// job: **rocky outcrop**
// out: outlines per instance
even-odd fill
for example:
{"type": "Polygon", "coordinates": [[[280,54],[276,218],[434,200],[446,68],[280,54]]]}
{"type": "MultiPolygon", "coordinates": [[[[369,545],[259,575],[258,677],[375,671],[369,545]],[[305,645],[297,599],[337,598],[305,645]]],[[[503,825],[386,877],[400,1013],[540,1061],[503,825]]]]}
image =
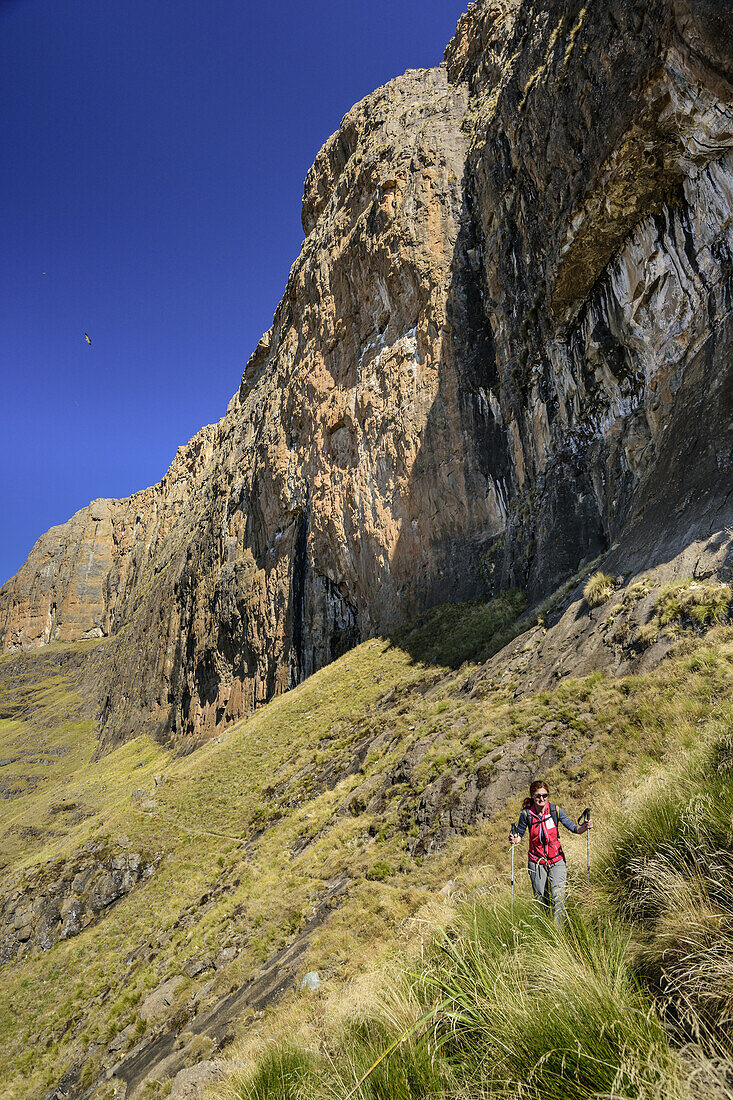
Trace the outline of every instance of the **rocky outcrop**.
{"type": "Polygon", "coordinates": [[[41,539],[17,576],[0,591],[0,634],[4,650],[75,638],[111,635],[103,688],[102,730],[106,743],[144,727],[186,746],[302,679],[364,636],[389,630],[433,602],[468,598],[516,584],[538,598],[610,544],[645,567],[730,524],[732,295],[733,291],[733,61],[731,4],[700,0],[612,0],[602,6],[556,0],[477,0],[462,19],[440,69],[408,72],[356,105],[318,155],[304,185],[303,224],[306,237],[272,326],[255,350],[225,416],[181,449],[163,482],[125,501],[98,501],[41,539]]]}
{"type": "MultiPolygon", "coordinates": [[[[235,1037],[234,1022],[247,1013],[260,1014],[286,991],[293,988],[302,972],[304,958],[314,935],[334,908],[338,908],[351,881],[347,876],[338,876],[327,883],[310,918],[296,935],[266,961],[254,978],[241,984],[235,979],[223,995],[210,999],[211,982],[192,989],[180,974],[167,978],[141,1003],[140,1014],[148,1025],[141,1035],[133,1025],[117,1035],[103,1052],[98,1052],[106,1079],[123,1088],[125,1098],[144,1097],[157,1082],[173,1081],[171,1096],[195,1097],[218,1076],[216,1064],[207,1058],[202,1061],[202,1052],[215,1053],[230,1045],[235,1037]]],[[[232,960],[224,950],[214,962],[217,969],[225,969],[232,960]]],[[[189,978],[201,975],[199,970],[183,964],[189,978]]]]}
{"type": "Polygon", "coordinates": [[[156,557],[191,504],[191,487],[199,480],[211,459],[215,430],[205,426],[185,447],[181,447],[161,483],[124,500],[97,500],[75,514],[66,524],[49,529],[36,543],[23,567],[0,591],[0,635],[3,653],[52,643],[101,638],[117,632],[127,613],[132,593],[139,588],[156,557]]]}
{"type": "Polygon", "coordinates": [[[143,858],[139,853],[111,852],[100,844],[91,843],[70,859],[50,866],[36,868],[16,881],[6,882],[0,893],[0,964],[6,963],[33,948],[48,950],[58,941],[76,936],[84,929],[99,921],[111,906],[154,873],[157,860],[143,858]]]}

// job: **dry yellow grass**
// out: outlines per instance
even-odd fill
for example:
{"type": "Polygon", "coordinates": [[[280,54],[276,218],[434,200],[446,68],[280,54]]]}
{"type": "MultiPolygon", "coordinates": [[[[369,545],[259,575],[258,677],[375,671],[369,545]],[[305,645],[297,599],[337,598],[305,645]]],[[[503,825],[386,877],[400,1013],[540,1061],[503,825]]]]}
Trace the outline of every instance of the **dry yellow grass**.
{"type": "Polygon", "coordinates": [[[614,577],[600,571],[593,574],[588,580],[584,587],[583,592],[584,598],[589,607],[593,607],[598,606],[607,601],[613,593],[614,589],[614,577]]]}

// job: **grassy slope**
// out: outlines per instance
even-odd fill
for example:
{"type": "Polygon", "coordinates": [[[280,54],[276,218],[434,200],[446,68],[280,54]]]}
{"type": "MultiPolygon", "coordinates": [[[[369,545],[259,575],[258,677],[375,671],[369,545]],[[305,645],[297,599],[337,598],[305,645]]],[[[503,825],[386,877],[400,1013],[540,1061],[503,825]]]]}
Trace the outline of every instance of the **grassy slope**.
{"type": "MultiPolygon", "coordinates": [[[[122,849],[166,853],[154,877],[112,908],[104,920],[81,935],[0,970],[0,1037],[5,1055],[0,1080],[3,1097],[30,1097],[51,1085],[74,1059],[86,1062],[83,1080],[92,1081],[109,1039],[127,1025],[144,1030],[136,1010],[145,994],[192,955],[234,944],[239,952],[232,966],[215,974],[213,987],[201,992],[211,973],[180,985],[179,1004],[198,991],[203,1005],[256,973],[261,963],[300,929],[335,878],[344,873],[351,880],[343,902],[311,939],[302,969],[316,969],[326,978],[315,1001],[300,993],[246,1033],[264,1036],[328,1012],[328,994],[387,952],[421,916],[438,888],[456,876],[465,892],[489,887],[507,876],[507,808],[425,860],[409,855],[410,814],[398,805],[432,778],[450,771],[457,775],[494,768],[498,753],[521,752],[531,773],[541,738],[555,738],[564,754],[548,777],[561,802],[580,809],[635,776],[651,772],[665,752],[689,745],[731,688],[733,641],[722,627],[702,660],[699,641],[681,640],[679,654],[650,676],[611,680],[597,674],[527,699],[514,699],[511,683],[498,690],[462,690],[477,679],[476,663],[491,653],[519,607],[509,602],[436,610],[399,639],[368,641],[189,757],[176,760],[142,737],[93,764],[94,736],[91,723],[80,718],[73,682],[61,675],[44,679],[42,706],[0,725],[2,759],[25,758],[2,766],[0,779],[41,774],[39,785],[0,803],[0,839],[6,873],[70,854],[89,839],[103,836],[122,849]],[[365,811],[369,790],[377,789],[412,744],[428,737],[430,746],[418,757],[409,788],[400,787],[377,815],[365,811]],[[32,764],[40,744],[69,750],[51,765],[32,764]],[[142,813],[129,798],[138,787],[150,790],[156,807],[142,813]],[[153,790],[154,774],[166,779],[153,790]],[[199,907],[205,892],[214,900],[199,907]]],[[[570,839],[567,848],[578,878],[584,866],[584,841],[570,839]]],[[[6,675],[4,692],[28,691],[6,675]]]]}
{"type": "Polygon", "coordinates": [[[0,806],[0,864],[7,873],[47,860],[64,857],[96,835],[115,809],[129,802],[131,789],[153,785],[153,776],[164,767],[171,755],[143,738],[137,739],[101,762],[93,762],[96,722],[87,716],[76,668],[66,670],[53,659],[68,656],[79,657],[98,643],[48,647],[37,655],[24,655],[21,660],[8,655],[0,658],[0,713],[11,716],[0,720],[0,780],[8,789],[0,806]]]}
{"type": "Polygon", "coordinates": [[[463,877],[463,902],[453,911],[434,916],[419,952],[409,944],[401,962],[316,1012],[291,1003],[289,1017],[273,1020],[241,1053],[252,1060],[249,1071],[236,1070],[215,1094],[230,1100],[314,1100],[346,1096],[369,1100],[443,1096],[512,1100],[585,1100],[590,1097],[685,1100],[729,1100],[733,1094],[731,959],[733,945],[733,630],[726,626],[702,638],[684,638],[668,663],[651,675],[618,682],[619,695],[636,700],[623,717],[607,695],[609,718],[648,733],[655,760],[641,757],[614,782],[597,784],[597,821],[607,827],[595,840],[594,886],[588,888],[574,876],[568,925],[561,933],[522,895],[511,905],[506,888],[486,893],[469,870],[463,877]]]}

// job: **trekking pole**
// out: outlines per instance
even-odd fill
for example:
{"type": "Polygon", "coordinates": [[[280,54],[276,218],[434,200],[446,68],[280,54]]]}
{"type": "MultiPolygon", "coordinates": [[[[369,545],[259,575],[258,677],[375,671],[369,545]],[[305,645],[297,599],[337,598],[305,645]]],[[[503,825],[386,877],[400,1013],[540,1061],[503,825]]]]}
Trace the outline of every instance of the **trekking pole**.
{"type": "MultiPolygon", "coordinates": [[[[587,851],[587,881],[590,885],[590,831],[586,829],[587,851]]],[[[586,808],[582,813],[578,819],[578,824],[586,824],[590,819],[591,813],[590,808],[586,808]]]]}
{"type": "MultiPolygon", "coordinates": [[[[514,864],[515,844],[511,842],[511,900],[513,906],[514,894],[514,864]]],[[[510,836],[518,836],[518,829],[516,825],[512,824],[510,832],[510,836]]]]}

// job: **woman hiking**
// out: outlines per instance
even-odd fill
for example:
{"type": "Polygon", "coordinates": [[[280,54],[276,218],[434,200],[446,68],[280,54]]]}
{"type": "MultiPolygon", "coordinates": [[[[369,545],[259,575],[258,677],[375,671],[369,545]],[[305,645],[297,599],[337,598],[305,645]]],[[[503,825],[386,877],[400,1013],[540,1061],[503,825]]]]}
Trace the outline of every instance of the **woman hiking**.
{"type": "Polygon", "coordinates": [[[561,808],[550,803],[548,785],[542,780],[535,780],[530,784],[529,797],[525,798],[517,826],[512,826],[509,839],[513,845],[519,842],[529,827],[529,843],[528,870],[535,898],[542,904],[552,908],[555,923],[559,926],[564,922],[565,912],[564,900],[566,881],[566,863],[559,836],[558,824],[562,823],[565,828],[576,834],[583,834],[594,825],[590,818],[582,825],[575,825],[561,808]]]}

